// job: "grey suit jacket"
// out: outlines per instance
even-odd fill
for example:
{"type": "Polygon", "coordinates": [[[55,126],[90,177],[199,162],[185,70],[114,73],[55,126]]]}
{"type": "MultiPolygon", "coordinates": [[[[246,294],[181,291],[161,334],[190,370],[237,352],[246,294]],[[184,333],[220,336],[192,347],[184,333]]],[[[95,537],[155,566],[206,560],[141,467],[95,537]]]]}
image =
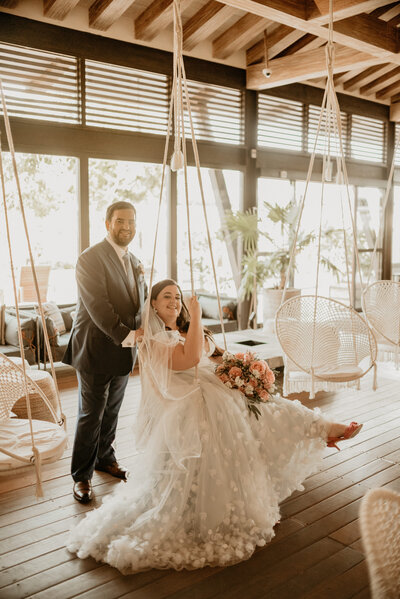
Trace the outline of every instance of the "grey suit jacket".
{"type": "Polygon", "coordinates": [[[125,270],[114,249],[108,241],[104,240],[84,251],[79,258],[76,267],[76,276],[78,287],[78,301],[76,315],[68,347],[62,361],[71,365],[79,371],[117,375],[128,374],[132,369],[136,356],[136,349],[124,348],[120,345],[130,331],[139,328],[141,323],[141,314],[147,291],[139,261],[134,255],[130,254],[131,263],[136,283],[138,302],[129,286],[125,270]]]}

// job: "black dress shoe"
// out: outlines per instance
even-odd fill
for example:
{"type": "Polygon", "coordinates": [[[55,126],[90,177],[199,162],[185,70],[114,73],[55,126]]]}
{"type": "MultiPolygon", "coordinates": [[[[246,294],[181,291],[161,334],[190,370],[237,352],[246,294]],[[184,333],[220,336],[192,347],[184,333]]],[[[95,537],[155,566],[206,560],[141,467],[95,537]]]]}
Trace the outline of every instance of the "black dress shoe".
{"type": "Polygon", "coordinates": [[[74,482],[73,489],[73,495],[75,499],[81,503],[88,503],[92,500],[93,494],[91,480],[85,481],[78,481],[74,482]]]}
{"type": "Polygon", "coordinates": [[[105,472],[115,477],[126,481],[129,475],[129,471],[118,463],[119,462],[115,461],[110,464],[98,464],[95,468],[95,470],[105,472]]]}

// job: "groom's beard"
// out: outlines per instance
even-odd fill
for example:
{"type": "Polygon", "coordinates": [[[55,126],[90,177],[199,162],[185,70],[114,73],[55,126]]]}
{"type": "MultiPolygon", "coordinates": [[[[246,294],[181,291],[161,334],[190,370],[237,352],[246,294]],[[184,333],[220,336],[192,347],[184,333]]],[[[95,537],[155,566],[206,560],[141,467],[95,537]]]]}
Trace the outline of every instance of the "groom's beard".
{"type": "Polygon", "coordinates": [[[135,232],[127,231],[126,232],[120,231],[116,234],[111,230],[109,232],[112,240],[114,243],[121,247],[127,247],[133,239],[135,235],[135,232]]]}

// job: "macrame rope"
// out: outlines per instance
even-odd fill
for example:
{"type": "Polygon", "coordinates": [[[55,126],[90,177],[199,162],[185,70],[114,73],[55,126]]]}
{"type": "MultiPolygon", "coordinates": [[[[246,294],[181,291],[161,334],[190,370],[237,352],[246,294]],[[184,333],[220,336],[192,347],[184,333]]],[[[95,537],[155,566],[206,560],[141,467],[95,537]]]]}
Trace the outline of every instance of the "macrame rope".
{"type": "MultiPolygon", "coordinates": [[[[63,422],[65,422],[65,418],[62,412],[62,408],[55,371],[53,358],[50,345],[40,293],[37,278],[34,260],[32,251],[23,202],[13,141],[2,82],[0,78],[0,89],[4,118],[7,140],[11,156],[12,163],[21,213],[29,255],[35,289],[37,294],[38,306],[42,324],[45,344],[48,354],[51,367],[51,371],[54,382],[59,411],[63,422]]],[[[16,311],[17,307],[18,302],[16,302],[16,311]]]]}
{"type": "MultiPolygon", "coordinates": [[[[35,463],[40,463],[40,455],[36,447],[35,442],[33,429],[29,390],[26,371],[25,356],[20,317],[17,294],[13,256],[6,198],[5,181],[2,156],[1,138],[0,140],[0,172],[3,206],[8,246],[9,258],[15,304],[18,333],[18,338],[22,362],[21,366],[23,373],[25,400],[28,418],[32,452],[35,463]]],[[[36,494],[38,497],[43,495],[40,474],[40,469],[36,469],[36,494]]],[[[0,81],[0,85],[3,107],[4,110],[5,104],[2,86],[0,81]]]]}
{"type": "MultiPolygon", "coordinates": [[[[386,209],[392,184],[393,177],[394,173],[396,156],[400,143],[400,127],[399,129],[393,154],[391,166],[386,186],[382,209],[382,221],[384,216],[386,209]]],[[[383,229],[382,225],[380,224],[379,230],[376,236],[373,252],[371,258],[370,265],[368,270],[366,286],[369,284],[370,279],[376,258],[377,251],[379,242],[381,238],[381,232],[383,229]]],[[[377,267],[376,270],[377,273],[377,267]]]]}
{"type": "MultiPolygon", "coordinates": [[[[155,259],[157,248],[158,235],[166,166],[172,125],[172,115],[174,115],[174,153],[171,163],[171,169],[175,159],[181,151],[183,159],[184,180],[188,234],[189,256],[192,295],[194,295],[194,284],[189,197],[187,165],[187,153],[185,131],[183,92],[184,92],[190,126],[193,149],[198,178],[207,233],[207,237],[213,271],[221,325],[224,341],[225,349],[227,348],[220,297],[218,288],[215,265],[204,196],[198,151],[191,113],[191,109],[183,58],[183,32],[180,11],[180,0],[174,0],[173,6],[174,22],[174,48],[173,71],[173,80],[171,100],[164,153],[159,200],[150,277],[150,291],[152,287],[155,259]]],[[[144,317],[144,329],[148,326],[150,302],[144,317]]],[[[197,380],[197,366],[195,372],[195,380],[197,380]]]]}
{"type": "MultiPolygon", "coordinates": [[[[317,306],[317,300],[319,289],[319,274],[321,254],[322,226],[323,198],[325,185],[327,178],[327,171],[331,164],[331,135],[333,131],[338,146],[336,153],[338,184],[341,185],[342,179],[347,191],[347,201],[353,233],[354,252],[362,291],[362,276],[357,245],[357,235],[355,221],[351,204],[347,171],[344,159],[340,110],[334,86],[333,73],[334,55],[335,51],[333,41],[333,2],[330,0],[329,5],[330,18],[329,23],[329,38],[326,46],[327,80],[319,117],[317,130],[308,170],[304,193],[301,201],[295,234],[291,248],[289,262],[286,273],[284,290],[282,295],[281,306],[284,302],[289,276],[294,260],[300,226],[315,159],[318,138],[324,116],[325,116],[325,150],[323,155],[322,182],[320,202],[320,210],[316,278],[315,292],[313,308],[312,355],[312,364],[314,359],[316,330],[317,306]]],[[[342,220],[349,301],[351,310],[353,305],[350,282],[348,247],[344,219],[343,200],[342,193],[340,188],[342,220]]],[[[357,361],[357,346],[355,338],[353,318],[353,312],[351,312],[351,318],[353,334],[353,349],[357,361]]],[[[311,382],[313,391],[314,379],[313,368],[311,368],[311,382]]],[[[370,354],[373,355],[372,341],[369,339],[370,354]]]]}

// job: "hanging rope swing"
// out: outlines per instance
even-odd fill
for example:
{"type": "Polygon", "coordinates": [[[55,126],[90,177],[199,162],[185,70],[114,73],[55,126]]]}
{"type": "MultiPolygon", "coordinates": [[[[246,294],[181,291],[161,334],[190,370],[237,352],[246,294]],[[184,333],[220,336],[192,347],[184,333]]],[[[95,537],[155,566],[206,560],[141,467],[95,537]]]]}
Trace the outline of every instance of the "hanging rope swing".
{"type": "MultiPolygon", "coordinates": [[[[152,288],[160,218],[170,140],[173,119],[174,139],[174,148],[171,160],[171,171],[183,170],[184,181],[189,259],[191,283],[191,294],[195,296],[191,227],[188,176],[187,149],[185,134],[185,111],[190,129],[191,140],[201,199],[214,281],[218,304],[218,309],[225,349],[227,348],[222,309],[212,248],[212,244],[207,214],[200,162],[192,116],[190,100],[183,58],[183,31],[180,10],[180,0],[173,0],[174,32],[173,73],[172,91],[162,169],[161,183],[155,233],[150,279],[150,289],[152,288]]],[[[144,327],[146,332],[149,315],[149,310],[144,316],[144,327]]],[[[197,368],[195,378],[197,380],[197,368]]]]}
{"type": "Polygon", "coordinates": [[[327,82],[323,98],[313,151],[310,160],[304,194],[301,202],[298,220],[287,272],[285,288],[281,305],[276,314],[276,333],[284,353],[285,365],[284,393],[303,390],[310,392],[310,398],[315,397],[315,391],[320,389],[331,390],[342,384],[357,382],[373,367],[374,371],[373,389],[376,389],[376,357],[377,351],[375,338],[364,319],[354,308],[349,267],[348,242],[344,218],[346,206],[351,222],[355,259],[362,289],[362,277],[357,247],[356,227],[352,209],[347,172],[344,157],[340,111],[333,80],[334,51],[333,36],[333,4],[330,0],[329,40],[326,46],[327,82]],[[324,204],[324,185],[331,177],[332,136],[337,140],[336,149],[337,182],[346,189],[346,203],[341,192],[340,197],[349,304],[318,295],[321,257],[322,219],[324,204]],[[318,139],[325,116],[325,149],[322,162],[322,176],[316,273],[315,294],[297,296],[285,301],[285,293],[289,274],[294,263],[298,235],[314,164],[318,139]],[[291,384],[297,377],[297,383],[291,384]]]}
{"type": "MultiPolygon", "coordinates": [[[[367,283],[362,295],[362,301],[363,311],[370,326],[376,335],[378,346],[378,359],[395,363],[396,369],[400,368],[400,282],[388,280],[378,280],[369,284],[372,272],[375,266],[375,274],[379,273],[378,244],[382,237],[383,225],[380,225],[375,241],[374,248],[368,272],[367,283]]],[[[386,209],[388,203],[390,190],[392,185],[397,151],[400,145],[400,130],[396,141],[382,207],[382,215],[385,215],[386,209]]]]}
{"type": "Polygon", "coordinates": [[[3,208],[15,305],[15,309],[18,326],[18,336],[21,359],[21,367],[0,352],[0,474],[9,473],[22,467],[30,465],[35,467],[37,484],[36,491],[37,496],[43,496],[41,481],[41,463],[58,460],[64,451],[67,441],[65,416],[62,411],[52,355],[38,283],[23,202],[13,141],[2,82],[0,78],[0,94],[8,145],[10,153],[22,220],[26,239],[45,343],[49,357],[56,401],[55,407],[42,389],[29,375],[26,364],[17,291],[11,236],[9,223],[2,155],[2,149],[0,143],[0,173],[3,208]],[[43,402],[52,422],[33,419],[33,402],[43,402]],[[11,411],[15,404],[25,402],[25,412],[28,419],[11,418],[11,411]],[[30,448],[23,439],[27,436],[30,440],[30,448]]]}

